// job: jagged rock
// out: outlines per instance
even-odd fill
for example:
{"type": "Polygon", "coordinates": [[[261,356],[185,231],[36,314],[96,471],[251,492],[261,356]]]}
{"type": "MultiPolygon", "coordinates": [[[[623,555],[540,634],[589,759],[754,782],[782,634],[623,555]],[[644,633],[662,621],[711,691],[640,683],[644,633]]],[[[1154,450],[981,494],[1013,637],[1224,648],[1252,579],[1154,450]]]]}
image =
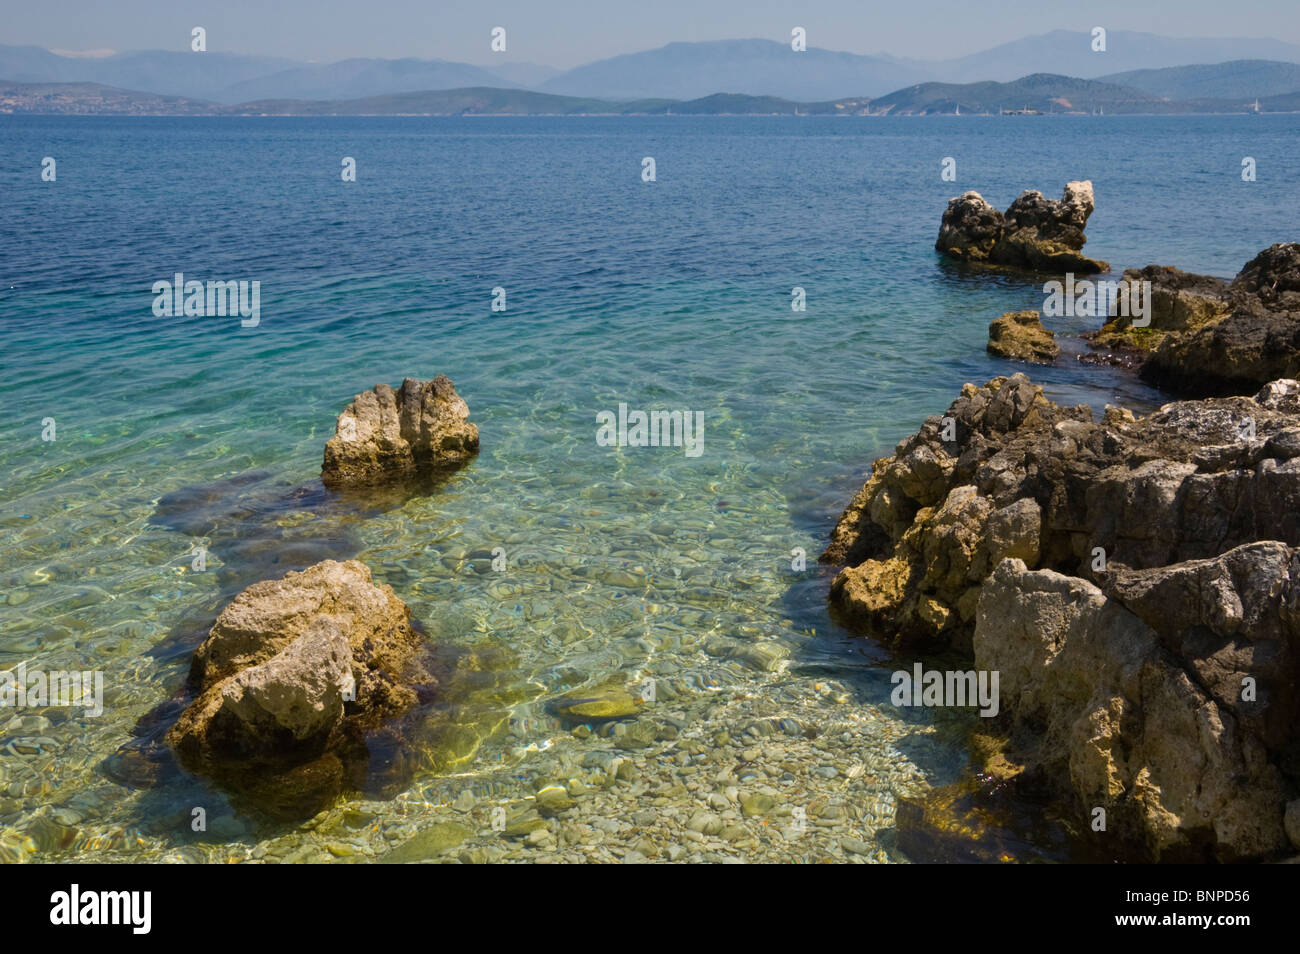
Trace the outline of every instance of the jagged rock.
{"type": "Polygon", "coordinates": [[[429,699],[437,681],[427,667],[423,641],[411,626],[408,609],[387,585],[375,585],[368,568],[357,560],[344,563],[327,560],[300,572],[249,586],[224,608],[191,662],[191,684],[195,697],[166,735],[184,767],[216,779],[238,793],[262,793],[266,778],[280,777],[285,791],[276,796],[277,805],[316,806],[355,784],[366,760],[365,734],[429,699]]]}
{"type": "Polygon", "coordinates": [[[942,219],[935,250],[955,258],[971,261],[985,261],[1001,238],[1005,229],[1005,217],[977,192],[969,191],[950,200],[942,219]]]}
{"type": "Polygon", "coordinates": [[[1048,200],[1039,191],[1026,191],[1003,213],[999,213],[976,192],[967,192],[951,200],[942,219],[935,250],[959,260],[1043,271],[1086,274],[1109,271],[1109,264],[1084,257],[1081,250],[1086,241],[1084,227],[1094,208],[1092,184],[1086,180],[1067,183],[1061,200],[1048,200]]]}
{"type": "Polygon", "coordinates": [[[341,620],[331,616],[320,616],[303,634],[266,662],[237,672],[222,689],[221,706],[248,736],[275,738],[285,733],[296,742],[311,738],[333,726],[343,715],[345,693],[350,692],[353,684],[350,647],[341,620]]]}
{"type": "MultiPolygon", "coordinates": [[[[846,566],[832,586],[832,599],[849,620],[891,641],[934,638],[932,599],[957,610],[961,623],[970,623],[971,587],[977,587],[1005,546],[1008,534],[997,529],[1014,514],[1027,563],[1090,576],[1098,547],[1108,560],[1139,568],[1213,556],[1230,547],[1267,538],[1300,545],[1300,418],[1294,382],[1277,382],[1254,399],[1237,397],[1172,403],[1142,418],[1111,408],[1099,423],[1086,406],[1065,409],[1052,403],[1021,373],[977,388],[969,384],[943,417],[932,417],[889,458],[881,459],[838,522],[822,561],[846,566]]],[[[961,633],[945,632],[942,643],[961,633]]]]}
{"type": "Polygon", "coordinates": [[[1060,354],[1060,348],[1055,341],[1054,334],[1042,325],[1039,311],[1007,312],[990,324],[987,351],[994,356],[1037,363],[1051,364],[1060,354]]]}
{"type": "Polygon", "coordinates": [[[1280,379],[1266,384],[1255,396],[1255,402],[1269,409],[1291,414],[1300,414],[1300,382],[1293,379],[1280,379]]]}
{"type": "Polygon", "coordinates": [[[1230,283],[1212,277],[1181,272],[1176,268],[1153,266],[1125,272],[1125,280],[1151,281],[1152,311],[1149,327],[1134,328],[1130,318],[1114,315],[1101,330],[1085,335],[1094,347],[1145,353],[1140,374],[1153,384],[1191,397],[1252,393],[1270,381],[1300,376],[1300,243],[1276,244],[1257,254],[1230,283]]]}
{"type": "Polygon", "coordinates": [[[834,529],[823,561],[844,565],[829,594],[840,619],[887,642],[972,651],[979,668],[1000,670],[1002,705],[1019,742],[1018,760],[1083,806],[1110,806],[1131,823],[1141,855],[1234,858],[1268,857],[1286,848],[1282,807],[1300,788],[1300,654],[1300,428],[1300,381],[1273,381],[1254,396],[1174,402],[1142,417],[1112,406],[1098,422],[1088,407],[1065,408],[1052,403],[1022,373],[977,387],[968,384],[944,416],[931,418],[877,465],[834,529]],[[1255,701],[1243,696],[1249,676],[1255,701]]]}
{"type": "Polygon", "coordinates": [[[1001,694],[1010,713],[1014,757],[1067,792],[1080,819],[1089,819],[1096,806],[1107,810],[1107,831],[1156,860],[1237,860],[1270,857],[1288,849],[1284,820],[1287,793],[1295,789],[1279,767],[1289,754],[1259,733],[1260,712],[1296,698],[1294,655],[1261,653],[1251,634],[1222,616],[1224,602],[1235,603],[1234,575],[1253,597],[1261,586],[1283,589],[1288,600],[1294,585],[1286,571],[1296,553],[1292,548],[1266,543],[1239,548],[1198,565],[1118,573],[1111,597],[1087,581],[1046,570],[1031,571],[1019,560],[1005,560],[982,590],[973,647],[976,667],[1000,672],[1001,694]],[[1124,604],[1126,585],[1163,591],[1152,606],[1158,630],[1124,604]],[[1225,584],[1210,598],[1197,599],[1187,584],[1170,579],[1189,573],[1225,584]],[[1260,703],[1241,702],[1242,679],[1260,678],[1260,703]],[[1206,670],[1216,675],[1221,692],[1201,680],[1206,670]],[[1168,601],[1177,595],[1194,597],[1188,606],[1168,601]]]}
{"type": "Polygon", "coordinates": [[[1142,368],[1142,377],[1154,384],[1182,394],[1244,393],[1277,376],[1294,377],[1300,370],[1300,316],[1280,313],[1260,315],[1247,312],[1235,312],[1225,318],[1186,335],[1169,335],[1142,368]]]}
{"type": "Polygon", "coordinates": [[[1295,313],[1300,310],[1300,243],[1277,243],[1262,251],[1242,268],[1232,283],[1234,292],[1243,303],[1257,305],[1260,310],[1295,313]]]}
{"type": "Polygon", "coordinates": [[[334,489],[410,481],[463,464],[479,451],[478,427],[468,421],[469,408],[446,376],[440,375],[429,382],[406,378],[398,391],[383,383],[358,395],[338,417],[335,435],[326,444],[321,478],[327,487],[334,489]]]}
{"type": "Polygon", "coordinates": [[[1122,276],[1126,283],[1151,282],[1151,294],[1149,323],[1142,327],[1133,326],[1134,316],[1118,314],[1121,309],[1111,304],[1109,321],[1098,331],[1083,335],[1095,348],[1132,349],[1145,352],[1153,351],[1169,333],[1184,333],[1224,317],[1231,310],[1230,283],[1214,277],[1184,272],[1176,268],[1150,265],[1142,269],[1127,269],[1122,276]]]}

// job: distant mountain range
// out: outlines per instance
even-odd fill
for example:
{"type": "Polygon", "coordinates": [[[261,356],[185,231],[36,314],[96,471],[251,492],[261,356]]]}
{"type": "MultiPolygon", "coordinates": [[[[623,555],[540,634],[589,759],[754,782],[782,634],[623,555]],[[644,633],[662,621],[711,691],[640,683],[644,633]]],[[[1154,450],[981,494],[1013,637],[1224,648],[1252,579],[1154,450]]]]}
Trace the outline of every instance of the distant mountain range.
{"type": "Polygon", "coordinates": [[[690,100],[721,92],[822,103],[841,97],[879,97],[910,86],[927,83],[1008,82],[1027,75],[1047,73],[1108,81],[1170,99],[1271,96],[1300,89],[1277,66],[1300,64],[1300,46],[1273,39],[1187,39],[1116,30],[1108,34],[1106,52],[1093,52],[1089,32],[1056,30],[955,59],[937,61],[837,52],[815,47],[795,54],[786,41],[751,39],[669,44],[657,49],[600,60],[565,71],[508,60],[487,67],[442,60],[398,59],[351,59],[325,65],[211,51],[203,53],[159,51],[69,56],[30,46],[0,46],[0,79],[19,84],[87,83],[227,104],[269,99],[346,100],[419,91],[471,88],[511,88],[614,101],[653,99],[690,100]],[[1238,66],[1234,76],[1168,72],[1169,68],[1202,70],[1231,61],[1261,62],[1259,67],[1238,66]]]}
{"type": "Polygon", "coordinates": [[[132,90],[144,90],[162,95],[192,97],[221,101],[220,92],[234,85],[300,67],[296,61],[264,57],[211,52],[205,53],[154,51],[123,53],[102,57],[76,57],[59,55],[37,47],[0,46],[0,79],[24,83],[91,83],[132,90]]]}
{"type": "Polygon", "coordinates": [[[1103,53],[1092,52],[1090,32],[1059,30],[1003,44],[982,52],[938,65],[944,69],[927,76],[927,80],[965,83],[984,80],[1007,81],[1037,73],[1051,73],[1090,79],[1102,79],[1121,72],[1155,70],[1192,64],[1216,64],[1248,59],[1300,63],[1300,46],[1273,39],[1215,38],[1170,38],[1147,33],[1113,30],[1107,33],[1107,50],[1103,53]]]}
{"type": "Polygon", "coordinates": [[[628,100],[656,98],[692,99],[719,92],[778,97],[795,100],[827,100],[846,95],[876,96],[907,84],[936,78],[926,64],[812,48],[796,55],[788,43],[754,39],[691,43],[673,43],[658,49],[614,57],[572,69],[543,83],[544,92],[628,100]]]}

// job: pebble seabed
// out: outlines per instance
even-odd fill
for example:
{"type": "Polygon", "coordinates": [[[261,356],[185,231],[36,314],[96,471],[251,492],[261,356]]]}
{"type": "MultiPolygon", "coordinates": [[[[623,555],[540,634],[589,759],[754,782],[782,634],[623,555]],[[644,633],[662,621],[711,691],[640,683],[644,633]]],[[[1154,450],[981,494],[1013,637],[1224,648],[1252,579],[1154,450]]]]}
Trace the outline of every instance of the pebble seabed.
{"type": "Polygon", "coordinates": [[[198,495],[203,505],[232,492],[238,516],[213,516],[208,571],[198,574],[154,509],[118,505],[129,517],[122,563],[101,571],[134,580],[118,597],[70,563],[49,563],[24,575],[23,624],[14,635],[33,666],[106,668],[105,715],[95,719],[61,708],[0,712],[0,861],[343,863],[377,861],[554,862],[906,862],[890,835],[900,798],[918,798],[969,773],[965,735],[978,718],[964,713],[898,709],[889,702],[889,671],[879,650],[835,631],[826,616],[827,568],[791,571],[791,542],[817,553],[817,535],[788,527],[788,500],[753,474],[738,473],[713,488],[745,503],[717,502],[706,513],[672,514],[674,499],[647,498],[636,481],[592,487],[575,474],[572,502],[528,508],[528,524],[493,491],[494,478],[469,468],[438,493],[365,517],[331,508],[318,493],[281,505],[283,487],[238,486],[198,495]],[[275,823],[232,805],[218,789],[181,772],[139,781],[127,770],[142,720],[181,685],[195,640],[234,591],[293,567],[257,565],[249,553],[296,553],[304,566],[326,556],[361,558],[408,603],[430,639],[452,662],[444,693],[402,758],[415,766],[396,790],[344,798],[301,823],[275,823]],[[630,711],[590,722],[565,716],[556,701],[576,691],[618,698],[630,711]],[[496,535],[512,562],[504,572],[493,571],[491,548],[466,546],[513,518],[511,532],[496,535]],[[202,808],[206,830],[195,831],[195,808],[202,808]],[[75,631],[47,646],[49,632],[75,631]]]}

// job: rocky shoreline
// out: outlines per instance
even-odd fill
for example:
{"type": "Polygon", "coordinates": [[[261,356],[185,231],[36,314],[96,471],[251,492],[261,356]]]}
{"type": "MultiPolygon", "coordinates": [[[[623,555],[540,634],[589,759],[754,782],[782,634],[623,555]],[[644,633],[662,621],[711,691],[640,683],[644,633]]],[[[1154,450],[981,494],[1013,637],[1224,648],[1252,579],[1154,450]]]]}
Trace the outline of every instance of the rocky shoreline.
{"type": "Polygon", "coordinates": [[[1032,789],[1049,789],[1085,816],[1102,807],[1124,852],[1160,860],[1268,859],[1300,850],[1296,822],[1300,753],[1292,727],[1298,713],[1295,590],[1300,529],[1300,382],[1277,381],[1253,397],[1176,402],[1142,418],[1114,406],[1097,422],[1089,408],[1056,406],[1023,373],[972,387],[879,462],[833,531],[824,561],[841,566],[830,595],[844,622],[861,632],[912,650],[959,649],[980,669],[1001,673],[1002,724],[1011,741],[984,770],[1032,789]]]}
{"type": "MultiPolygon", "coordinates": [[[[840,567],[830,589],[831,606],[848,627],[909,652],[957,651],[979,670],[999,674],[1002,702],[994,730],[973,741],[982,778],[1053,799],[1118,860],[1264,861],[1300,858],[1300,625],[1300,517],[1300,244],[1277,244],[1259,254],[1230,282],[1157,266],[1124,272],[1126,282],[1151,282],[1150,313],[1144,323],[1112,311],[1105,327],[1086,336],[1093,347],[1129,353],[1146,380],[1196,399],[1173,402],[1143,416],[1109,405],[1099,421],[1088,406],[1059,407],[1022,373],[962,387],[960,397],[876,463],[835,527],[821,561],[840,567]]],[[[1001,226],[970,192],[949,203],[936,248],[955,257],[991,263],[988,221],[1001,226]]],[[[1006,314],[990,327],[989,353],[1032,363],[1051,363],[1060,350],[1034,311],[1006,314]]],[[[1022,254],[1014,264],[1049,271],[1069,258],[1022,254]]],[[[1057,207],[1072,228],[1080,217],[1057,207]]]]}

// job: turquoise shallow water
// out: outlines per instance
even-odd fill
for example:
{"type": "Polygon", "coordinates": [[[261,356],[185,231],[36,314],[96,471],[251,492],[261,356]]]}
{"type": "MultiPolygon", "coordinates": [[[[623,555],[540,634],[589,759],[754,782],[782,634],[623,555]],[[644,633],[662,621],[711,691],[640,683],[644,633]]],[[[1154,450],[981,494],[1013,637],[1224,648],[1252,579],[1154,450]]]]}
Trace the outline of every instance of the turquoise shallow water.
{"type": "MultiPolygon", "coordinates": [[[[0,741],[38,738],[37,754],[0,755],[0,823],[15,833],[56,809],[78,818],[71,855],[108,847],[125,858],[158,859],[190,843],[174,816],[196,802],[224,804],[204,783],[179,776],[151,789],[124,787],[104,765],[148,712],[177,689],[196,636],[239,587],[328,556],[365,559],[445,647],[482,652],[492,676],[449,703],[442,715],[454,728],[394,804],[437,804],[451,778],[487,779],[507,801],[542,755],[571,741],[545,705],[558,691],[613,679],[661,681],[663,702],[706,736],[735,717],[718,700],[748,695],[807,718],[861,722],[880,740],[921,729],[888,708],[883,654],[837,630],[824,611],[828,576],[813,561],[869,462],[950,402],[962,384],[1017,370],[983,354],[988,322],[1005,310],[1040,307],[1040,287],[1021,278],[976,276],[940,262],[931,247],[945,200],[972,187],[1003,208],[1024,187],[1058,195],[1066,179],[1092,178],[1098,198],[1087,251],[1122,268],[1156,262],[1228,276],[1260,248],[1294,237],[1296,118],[1228,117],[874,120],[764,119],[0,119],[0,393],[8,412],[0,418],[0,666],[104,669],[108,713],[92,721],[49,712],[49,726],[0,722],[0,741]],[[453,378],[482,433],[482,455],[434,495],[362,512],[319,491],[319,459],[338,412],[361,388],[440,373],[453,378]],[[180,270],[189,278],[261,281],[261,325],[244,329],[235,318],[154,318],[152,284],[180,270]],[[597,447],[595,413],[619,406],[704,412],[703,454],[597,447]],[[511,568],[490,573],[480,552],[500,546],[511,568]],[[339,181],[341,156],[357,157],[359,182],[339,181]],[[1257,158],[1259,182],[1240,182],[1241,156],[1257,158]],[[57,182],[39,181],[43,155],[58,158],[57,182]],[[942,157],[957,158],[958,182],[939,180],[942,157]],[[191,549],[210,548],[208,571],[193,572],[191,549]],[[640,181],[644,155],[656,157],[658,182],[640,181]],[[807,312],[790,311],[794,285],[807,289],[807,312]],[[507,311],[490,311],[493,287],[507,289],[507,311]],[[792,549],[808,553],[809,570],[791,571],[792,549]],[[40,440],[50,416],[58,439],[40,440]]],[[[1162,398],[1122,372],[1068,361],[1033,373],[1057,400],[1146,407],[1162,398]]],[[[882,749],[880,795],[950,780],[965,761],[960,747],[941,742],[924,760],[882,749]]],[[[1059,320],[1058,333],[1088,328],[1088,319],[1059,320]]]]}

